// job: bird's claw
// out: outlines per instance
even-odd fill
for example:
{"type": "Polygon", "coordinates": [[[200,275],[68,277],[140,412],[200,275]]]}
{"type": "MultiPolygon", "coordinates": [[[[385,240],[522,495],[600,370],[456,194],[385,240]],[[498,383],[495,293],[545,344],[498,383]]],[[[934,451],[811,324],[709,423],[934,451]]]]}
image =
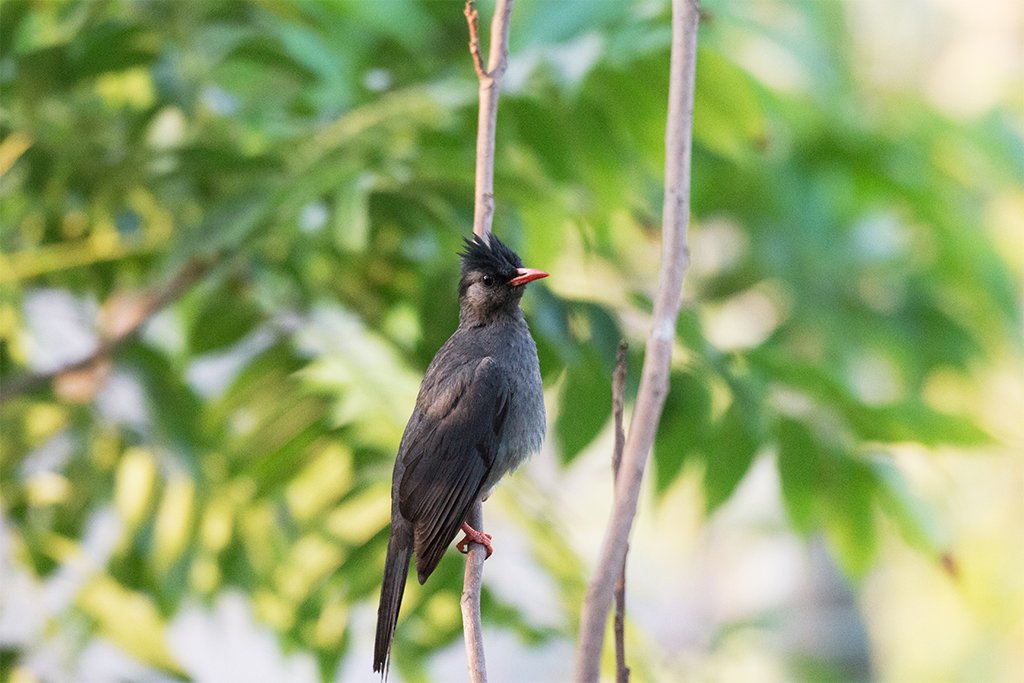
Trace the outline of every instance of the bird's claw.
{"type": "Polygon", "coordinates": [[[463,522],[462,529],[465,535],[455,546],[461,553],[468,553],[470,543],[477,543],[483,546],[486,551],[486,558],[489,558],[493,552],[493,548],[491,543],[492,535],[474,529],[467,524],[463,522]]]}

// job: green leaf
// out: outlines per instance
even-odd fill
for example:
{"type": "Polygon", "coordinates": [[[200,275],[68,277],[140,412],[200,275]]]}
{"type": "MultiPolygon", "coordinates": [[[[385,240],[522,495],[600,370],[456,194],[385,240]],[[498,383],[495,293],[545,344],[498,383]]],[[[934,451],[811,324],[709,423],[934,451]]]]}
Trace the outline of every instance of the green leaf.
{"type": "Polygon", "coordinates": [[[832,472],[826,487],[818,493],[824,531],[844,571],[850,576],[857,578],[865,574],[875,557],[877,549],[877,538],[875,520],[875,480],[869,464],[846,455],[839,455],[830,463],[832,472]]]}
{"type": "Polygon", "coordinates": [[[787,361],[763,352],[753,352],[747,356],[768,378],[797,388],[837,411],[861,439],[886,442],[914,441],[933,446],[943,444],[963,446],[980,446],[992,443],[992,437],[966,417],[939,412],[916,399],[880,406],[870,406],[859,401],[834,377],[820,368],[798,362],[787,361]]]}
{"type": "Polygon", "coordinates": [[[255,187],[239,195],[224,199],[210,208],[201,224],[188,233],[176,246],[176,251],[170,255],[170,262],[185,262],[191,257],[211,257],[220,255],[224,251],[233,252],[239,249],[259,231],[271,223],[269,218],[280,199],[276,184],[266,183],[261,187],[255,187]]]}
{"type": "Polygon", "coordinates": [[[565,382],[559,400],[558,418],[555,427],[555,434],[558,442],[563,463],[569,463],[587,446],[591,443],[608,421],[611,411],[611,377],[603,362],[589,349],[585,349],[581,360],[567,367],[565,382]]]}
{"type": "Polygon", "coordinates": [[[158,37],[144,26],[117,21],[110,21],[98,25],[86,32],[75,42],[72,52],[75,58],[75,77],[82,78],[93,76],[110,71],[120,71],[153,61],[157,54],[158,37]]]}
{"type": "Polygon", "coordinates": [[[704,486],[706,502],[706,509],[709,514],[730,497],[750,467],[761,443],[755,427],[757,423],[756,407],[735,398],[732,404],[716,424],[712,435],[708,440],[706,448],[706,466],[704,474],[704,486]]]}
{"type": "Polygon", "coordinates": [[[913,491],[903,474],[890,458],[883,456],[876,456],[869,461],[876,481],[878,499],[883,512],[895,522],[906,542],[931,556],[936,556],[948,550],[948,531],[943,528],[938,511],[923,498],[913,491]]]}
{"type": "Polygon", "coordinates": [[[346,252],[364,252],[368,246],[370,237],[369,194],[367,187],[367,180],[362,175],[342,184],[335,195],[333,226],[335,241],[339,249],[346,252]]]}
{"type": "Polygon", "coordinates": [[[686,459],[702,451],[706,444],[711,418],[711,396],[708,386],[708,378],[704,375],[689,371],[672,373],[670,384],[654,445],[655,487],[658,494],[664,494],[680,474],[686,459]]]}
{"type": "Polygon", "coordinates": [[[794,526],[800,531],[805,533],[810,531],[814,524],[814,503],[815,493],[822,478],[821,473],[823,454],[819,445],[808,430],[802,423],[789,419],[782,419],[777,423],[776,432],[778,443],[778,463],[783,499],[787,512],[794,526]]]}
{"type": "Polygon", "coordinates": [[[232,292],[216,292],[206,297],[204,304],[192,322],[189,338],[189,348],[192,354],[199,355],[234,344],[247,334],[253,331],[262,317],[260,311],[249,301],[242,299],[232,292]]]}
{"type": "Polygon", "coordinates": [[[629,7],[617,2],[576,2],[563,5],[551,5],[547,3],[525,3],[517,9],[515,19],[511,27],[513,48],[520,49],[538,44],[557,44],[568,41],[581,34],[592,31],[619,18],[627,11],[629,7]]]}
{"type": "Polygon", "coordinates": [[[306,64],[294,58],[276,42],[265,38],[253,38],[241,41],[226,55],[226,59],[231,60],[248,61],[259,65],[261,69],[278,69],[296,77],[306,85],[315,84],[317,79],[313,70],[306,64]]]}
{"type": "Polygon", "coordinates": [[[166,624],[152,597],[126,588],[108,576],[100,573],[91,579],[74,595],[77,606],[98,625],[100,632],[106,639],[122,648],[127,653],[139,661],[175,675],[183,675],[181,667],[172,655],[167,645],[166,624]]]}
{"type": "Polygon", "coordinates": [[[601,358],[609,369],[614,367],[619,342],[622,338],[622,334],[618,324],[613,316],[603,307],[596,304],[584,302],[575,302],[572,306],[573,312],[582,312],[585,317],[587,328],[587,336],[585,342],[588,348],[594,350],[601,358]]]}
{"type": "Polygon", "coordinates": [[[843,570],[852,577],[862,576],[874,559],[877,549],[877,539],[874,515],[875,480],[869,464],[819,440],[805,424],[787,417],[777,424],[778,458],[784,504],[795,527],[805,534],[818,528],[822,529],[843,570]]]}
{"type": "Polygon", "coordinates": [[[546,380],[555,376],[568,364],[579,361],[579,349],[569,332],[568,307],[563,299],[554,295],[545,285],[541,284],[533,287],[530,293],[529,322],[537,347],[542,377],[546,380]]]}
{"type": "Polygon", "coordinates": [[[22,27],[22,20],[31,17],[29,1],[6,1],[4,8],[4,20],[0,24],[0,57],[9,58],[16,49],[15,39],[22,27]]]}
{"type": "Polygon", "coordinates": [[[201,426],[202,403],[199,398],[181,379],[180,375],[165,356],[151,348],[140,343],[128,344],[121,352],[124,363],[136,371],[146,391],[148,399],[147,406],[152,414],[156,436],[173,447],[175,451],[187,458],[187,464],[198,468],[199,458],[208,442],[201,426]]]}
{"type": "Polygon", "coordinates": [[[416,349],[418,360],[424,369],[438,350],[457,327],[459,311],[456,299],[457,285],[457,273],[449,270],[440,270],[426,274],[424,285],[419,293],[418,307],[420,314],[420,328],[423,332],[422,338],[416,349]]]}
{"type": "MultiPolygon", "coordinates": [[[[220,181],[235,176],[251,175],[265,178],[281,167],[281,161],[272,155],[246,154],[235,148],[222,142],[210,144],[194,144],[181,147],[176,152],[181,165],[179,172],[193,180],[208,179],[220,181]]],[[[258,189],[240,200],[245,203],[254,205],[266,196],[266,189],[258,189]]]]}
{"type": "Polygon", "coordinates": [[[967,447],[990,445],[993,441],[993,437],[966,417],[939,412],[920,401],[913,400],[893,405],[867,409],[874,419],[875,430],[867,430],[866,437],[873,437],[888,441],[913,441],[932,446],[944,444],[967,447]]]}
{"type": "Polygon", "coordinates": [[[767,126],[763,111],[752,79],[741,69],[716,50],[702,47],[698,48],[694,110],[694,137],[698,143],[721,155],[737,160],[764,146],[767,138],[767,126]]]}

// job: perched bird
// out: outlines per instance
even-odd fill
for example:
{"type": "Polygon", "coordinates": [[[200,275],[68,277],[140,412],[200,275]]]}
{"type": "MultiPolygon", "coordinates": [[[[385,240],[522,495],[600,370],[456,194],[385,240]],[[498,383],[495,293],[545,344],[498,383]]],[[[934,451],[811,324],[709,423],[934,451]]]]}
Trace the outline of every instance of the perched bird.
{"type": "Polygon", "coordinates": [[[427,370],[397,453],[392,482],[392,519],[379,607],[374,654],[374,671],[385,675],[412,553],[420,584],[424,583],[461,527],[467,536],[457,545],[465,553],[470,541],[483,544],[491,555],[490,536],[466,525],[466,517],[476,500],[485,500],[498,480],[540,447],[545,431],[545,412],[536,346],[519,305],[526,283],[548,276],[542,271],[523,267],[518,255],[492,235],[465,240],[459,288],[459,327],[435,355],[427,370]]]}

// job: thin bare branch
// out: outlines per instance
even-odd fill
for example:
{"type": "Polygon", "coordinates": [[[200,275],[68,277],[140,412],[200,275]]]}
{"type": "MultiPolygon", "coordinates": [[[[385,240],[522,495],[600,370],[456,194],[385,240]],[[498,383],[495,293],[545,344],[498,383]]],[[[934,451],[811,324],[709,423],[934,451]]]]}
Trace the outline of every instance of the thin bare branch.
{"type": "Polygon", "coordinates": [[[628,350],[628,343],[624,340],[620,340],[616,357],[616,363],[612,379],[612,410],[614,433],[614,439],[612,461],[613,476],[617,482],[625,441],[625,434],[623,424],[624,398],[624,387],[627,369],[626,364],[626,354],[628,350]]]}
{"type": "Polygon", "coordinates": [[[467,2],[465,12],[470,29],[470,50],[479,81],[479,107],[476,161],[473,232],[485,238],[491,232],[494,210],[493,178],[498,100],[501,84],[507,65],[509,22],[514,0],[498,0],[491,26],[489,57],[487,67],[483,68],[478,36],[476,31],[477,15],[472,2],[467,2]]]}
{"type": "Polygon", "coordinates": [[[18,395],[38,389],[58,377],[90,368],[111,356],[122,346],[136,337],[149,319],[165,307],[185,294],[213,265],[213,260],[192,260],[184,266],[167,282],[150,290],[144,295],[142,305],[135,322],[113,336],[102,341],[91,353],[80,359],[50,371],[18,377],[0,386],[0,404],[18,395]]]}
{"type": "MultiPolygon", "coordinates": [[[[482,545],[470,542],[468,548],[464,578],[464,586],[460,601],[462,613],[469,679],[473,683],[486,683],[487,678],[484,648],[483,644],[480,605],[484,563],[486,559],[486,548],[482,545]]],[[[479,530],[483,529],[483,519],[482,504],[478,501],[470,511],[467,522],[473,528],[479,530]]]]}
{"type": "Polygon", "coordinates": [[[480,47],[478,29],[478,13],[475,8],[475,4],[473,0],[468,0],[464,9],[464,14],[466,17],[470,36],[469,47],[475,69],[480,80],[486,79],[489,75],[483,62],[480,47]]]}
{"type": "MultiPolygon", "coordinates": [[[[478,25],[479,17],[472,0],[468,0],[464,10],[470,34],[469,49],[479,81],[479,108],[476,156],[473,233],[487,239],[491,231],[494,211],[493,180],[498,98],[502,78],[507,66],[509,23],[513,0],[498,0],[491,26],[489,61],[485,69],[480,48],[478,25]]],[[[478,544],[470,543],[467,555],[461,604],[469,678],[472,683],[486,683],[487,678],[480,611],[480,600],[486,549],[478,544]]],[[[482,503],[478,502],[473,507],[467,521],[472,528],[483,531],[482,503]]]]}
{"type": "Polygon", "coordinates": [[[667,392],[672,349],[679,308],[682,282],[688,266],[687,234],[689,215],[690,166],[696,46],[699,9],[697,0],[673,0],[670,81],[666,141],[666,171],[663,222],[662,260],[650,334],[648,338],[636,406],[623,453],[613,510],[592,581],[589,586],[582,613],[574,679],[579,683],[591,683],[599,680],[601,653],[608,614],[613,597],[614,586],[627,550],[629,535],[636,512],[644,470],[655,436],[667,392]]]}
{"type": "MultiPolygon", "coordinates": [[[[615,368],[612,381],[612,399],[614,434],[614,445],[612,458],[613,480],[617,485],[625,439],[625,434],[623,426],[624,390],[627,367],[626,363],[628,343],[622,339],[618,348],[615,368]]],[[[625,652],[625,612],[626,556],[624,555],[614,590],[615,609],[614,624],[616,663],[616,683],[629,683],[630,670],[626,663],[625,652]]]]}

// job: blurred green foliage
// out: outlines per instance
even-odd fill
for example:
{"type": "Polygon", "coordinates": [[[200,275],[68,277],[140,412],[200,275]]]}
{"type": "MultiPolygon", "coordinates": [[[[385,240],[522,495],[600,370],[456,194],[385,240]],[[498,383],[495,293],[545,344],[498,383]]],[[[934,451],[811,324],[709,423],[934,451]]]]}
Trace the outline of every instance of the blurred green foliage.
{"type": "MultiPolygon", "coordinates": [[[[88,326],[97,339],[112,335],[138,311],[138,293],[160,285],[191,263],[214,265],[109,361],[5,400],[1,425],[3,512],[18,563],[43,579],[71,561],[93,515],[112,506],[123,526],[108,562],[87,581],[62,617],[103,635],[153,668],[187,676],[164,643],[164,626],[186,600],[241,588],[287,648],[315,652],[323,676],[331,679],[352,638],[347,621],[352,606],[375,600],[386,536],[390,466],[422,370],[457,322],[455,252],[471,225],[477,91],[459,2],[29,2],[5,0],[0,25],[0,248],[0,366],[5,380],[42,369],[27,301],[38,292],[67,291],[91,314],[88,326]],[[130,416],[101,399],[118,376],[141,388],[130,416]],[[57,466],[37,464],[56,442],[68,445],[57,466]]],[[[845,570],[857,577],[874,561],[879,511],[895,520],[912,544],[938,557],[943,536],[885,453],[894,442],[975,446],[992,439],[972,415],[938,409],[928,390],[938,376],[969,387],[973,371],[1007,350],[1020,352],[1019,301],[1013,275],[981,226],[988,196],[1024,182],[1024,142],[998,110],[970,125],[951,122],[920,101],[871,93],[853,71],[839,3],[798,3],[792,11],[802,29],[783,36],[730,3],[706,2],[698,60],[693,193],[695,248],[671,389],[654,454],[653,482],[663,494],[689,466],[702,470],[708,512],[727,500],[759,452],[775,451],[791,524],[804,533],[822,529],[845,570]],[[800,67],[805,88],[774,87],[753,76],[734,56],[752,40],[771,41],[800,67]],[[881,393],[860,380],[868,366],[883,374],[881,393]]],[[[512,20],[512,69],[499,116],[496,231],[533,264],[556,274],[526,297],[554,419],[550,435],[565,464],[581,453],[608,424],[611,368],[619,338],[630,337],[633,394],[657,261],[669,34],[667,3],[520,1],[512,20]]],[[[459,637],[457,602],[461,564],[451,556],[407,604],[396,666],[414,681],[425,677],[425,656],[459,637]]],[[[488,593],[485,618],[536,642],[551,634],[488,593]]],[[[537,557],[571,595],[582,595],[577,564],[537,557]]]]}

